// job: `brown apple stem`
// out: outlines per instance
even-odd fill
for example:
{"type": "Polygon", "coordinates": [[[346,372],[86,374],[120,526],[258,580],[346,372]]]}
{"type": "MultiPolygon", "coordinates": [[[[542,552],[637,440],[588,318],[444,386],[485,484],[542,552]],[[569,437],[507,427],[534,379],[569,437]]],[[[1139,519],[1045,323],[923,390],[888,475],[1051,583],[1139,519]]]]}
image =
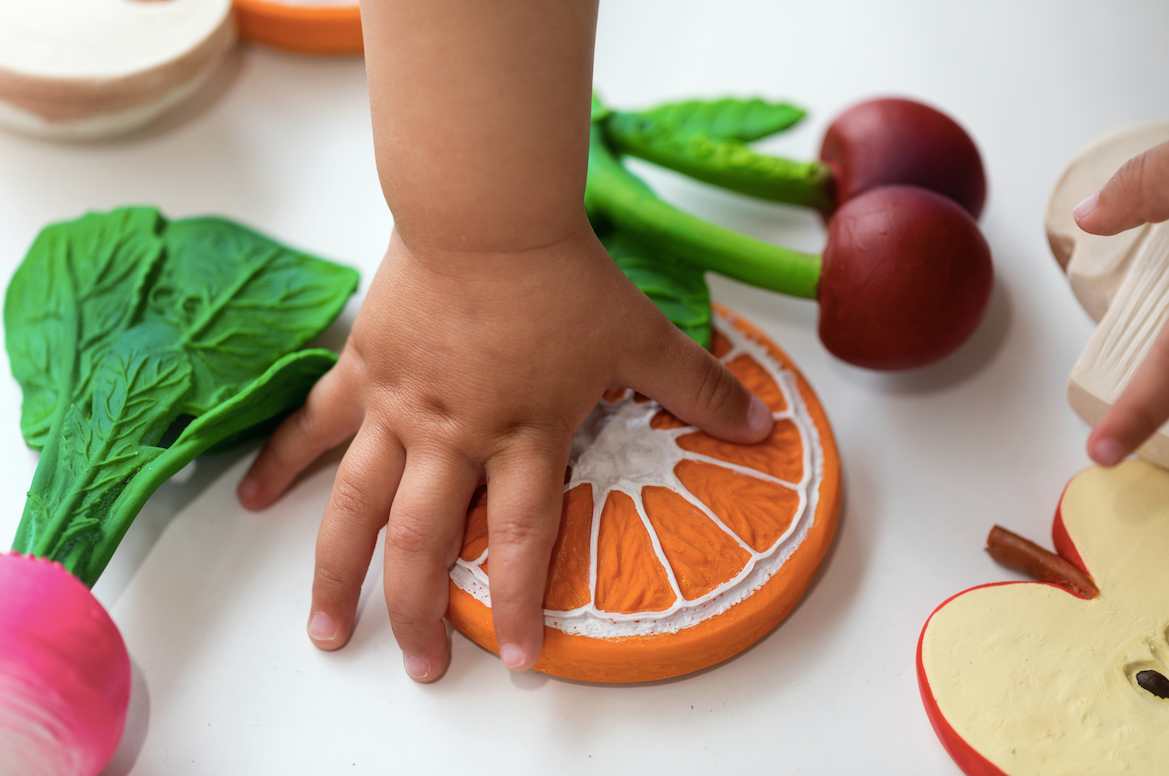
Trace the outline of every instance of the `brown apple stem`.
{"type": "Polygon", "coordinates": [[[988,534],[986,550],[997,563],[1027,575],[1039,581],[1057,585],[1082,598],[1096,598],[1099,594],[1099,589],[1087,574],[1063,558],[996,524],[988,534]]]}

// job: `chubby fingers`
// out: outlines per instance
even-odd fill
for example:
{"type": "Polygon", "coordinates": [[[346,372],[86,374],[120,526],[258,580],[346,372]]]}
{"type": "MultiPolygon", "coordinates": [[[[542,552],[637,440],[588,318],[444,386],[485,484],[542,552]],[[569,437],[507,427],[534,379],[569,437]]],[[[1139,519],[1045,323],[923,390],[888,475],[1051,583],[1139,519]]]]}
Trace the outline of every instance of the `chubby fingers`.
{"type": "Polygon", "coordinates": [[[626,382],[632,387],[657,401],[673,414],[715,436],[732,442],[753,443],[765,438],[773,426],[771,408],[745,388],[729,369],[662,316],[661,324],[635,362],[626,382]]]}
{"type": "Polygon", "coordinates": [[[1159,333],[1146,357],[1121,395],[1096,426],[1089,438],[1087,445],[1089,457],[1101,465],[1112,466],[1124,459],[1153,434],[1169,417],[1169,322],[1159,333]]]}
{"type": "Polygon", "coordinates": [[[566,438],[561,445],[554,440],[543,443],[518,443],[488,462],[488,517],[491,608],[501,661],[509,669],[519,671],[528,669],[537,661],[542,647],[544,623],[543,602],[551,551],[559,529],[563,501],[564,475],[570,444],[566,438]]]}
{"type": "Polygon", "coordinates": [[[362,410],[348,387],[348,372],[344,362],[340,362],[319,380],[310,393],[305,404],[286,419],[272,435],[237,488],[238,499],[247,509],[260,509],[270,504],[284,492],[296,476],[325,451],[341,443],[355,434],[362,421],[362,410]]]}
{"type": "Polygon", "coordinates": [[[449,567],[456,561],[465,524],[468,505],[479,480],[479,469],[468,461],[452,456],[411,450],[392,506],[386,538],[384,586],[387,606],[394,634],[402,650],[405,670],[415,681],[428,682],[438,679],[449,665],[450,651],[443,619],[449,600],[449,567]]]}
{"type": "Polygon", "coordinates": [[[318,534],[308,633],[313,642],[321,649],[334,650],[344,645],[351,634],[362,583],[367,572],[380,530],[386,523],[404,465],[405,453],[400,444],[375,426],[367,423],[361,428],[340,465],[318,534]]]}
{"type": "Polygon", "coordinates": [[[1120,168],[1099,192],[1087,198],[1075,207],[1073,214],[1078,225],[1087,232],[1102,235],[1111,235],[1147,223],[1156,223],[1169,219],[1169,143],[1163,143],[1131,159],[1120,168]]]}

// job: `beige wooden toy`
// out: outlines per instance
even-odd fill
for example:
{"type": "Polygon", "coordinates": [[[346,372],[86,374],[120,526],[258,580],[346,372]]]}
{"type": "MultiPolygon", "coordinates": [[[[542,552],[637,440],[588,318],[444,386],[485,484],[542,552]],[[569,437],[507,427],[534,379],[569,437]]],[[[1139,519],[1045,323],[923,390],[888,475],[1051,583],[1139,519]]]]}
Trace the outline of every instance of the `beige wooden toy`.
{"type": "Polygon", "coordinates": [[[30,134],[66,138],[102,137],[128,131],[147,122],[193,93],[224,57],[236,38],[229,0],[6,0],[0,3],[0,126],[30,134]]]}
{"type": "MultiPolygon", "coordinates": [[[[1127,160],[1169,139],[1169,122],[1158,122],[1127,128],[1107,135],[1080,153],[1065,171],[1052,194],[1046,216],[1046,229],[1052,252],[1069,277],[1072,290],[1086,311],[1099,325],[1069,375],[1068,402],[1083,419],[1094,427],[1129,383],[1169,316],[1169,222],[1138,227],[1114,236],[1105,237],[1088,234],[1077,227],[1071,213],[1077,203],[1099,190],[1127,160]]],[[[1169,468],[1169,424],[1165,425],[1137,451],[1141,457],[1169,468]]]]}

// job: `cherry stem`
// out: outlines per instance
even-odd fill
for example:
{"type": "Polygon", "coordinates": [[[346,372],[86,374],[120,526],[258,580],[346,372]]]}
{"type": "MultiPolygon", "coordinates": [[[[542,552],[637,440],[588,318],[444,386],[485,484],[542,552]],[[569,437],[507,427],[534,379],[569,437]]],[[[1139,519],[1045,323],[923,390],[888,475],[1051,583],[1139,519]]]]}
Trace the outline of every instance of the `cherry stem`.
{"type": "Polygon", "coordinates": [[[759,287],[801,298],[816,298],[821,268],[821,256],[802,253],[770,244],[716,225],[680,210],[662,200],[645,184],[626,170],[607,143],[598,121],[591,127],[588,172],[585,200],[590,219],[600,219],[633,236],[650,242],[662,250],[702,268],[759,287]]]}
{"type": "Polygon", "coordinates": [[[1099,589],[1087,574],[1067,560],[996,524],[988,534],[986,550],[996,562],[1040,581],[1058,586],[1081,598],[1090,599],[1099,596],[1099,589]]]}
{"type": "Polygon", "coordinates": [[[606,135],[618,153],[634,156],[716,186],[774,202],[810,207],[826,212],[835,209],[834,178],[831,168],[820,162],[799,162],[759,153],[744,143],[711,138],[701,134],[647,138],[640,125],[647,119],[639,114],[612,112],[605,120],[606,135]]]}

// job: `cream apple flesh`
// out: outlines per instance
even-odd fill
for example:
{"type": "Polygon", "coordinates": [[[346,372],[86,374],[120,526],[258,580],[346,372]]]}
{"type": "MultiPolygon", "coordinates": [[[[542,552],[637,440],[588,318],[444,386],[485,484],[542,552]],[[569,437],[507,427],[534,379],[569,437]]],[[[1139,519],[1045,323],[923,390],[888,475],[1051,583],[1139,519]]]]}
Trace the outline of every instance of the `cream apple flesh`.
{"type": "Polygon", "coordinates": [[[1111,469],[1094,468],[1081,473],[1068,484],[1054,521],[1053,536],[1058,555],[1088,576],[1100,590],[1096,597],[1081,597],[1056,584],[1033,582],[991,584],[960,593],[941,605],[925,624],[918,646],[918,676],[922,697],[933,726],[946,749],[966,774],[1169,773],[1169,620],[1169,587],[1164,577],[1164,548],[1169,545],[1169,473],[1142,461],[1130,461],[1111,469]]]}

